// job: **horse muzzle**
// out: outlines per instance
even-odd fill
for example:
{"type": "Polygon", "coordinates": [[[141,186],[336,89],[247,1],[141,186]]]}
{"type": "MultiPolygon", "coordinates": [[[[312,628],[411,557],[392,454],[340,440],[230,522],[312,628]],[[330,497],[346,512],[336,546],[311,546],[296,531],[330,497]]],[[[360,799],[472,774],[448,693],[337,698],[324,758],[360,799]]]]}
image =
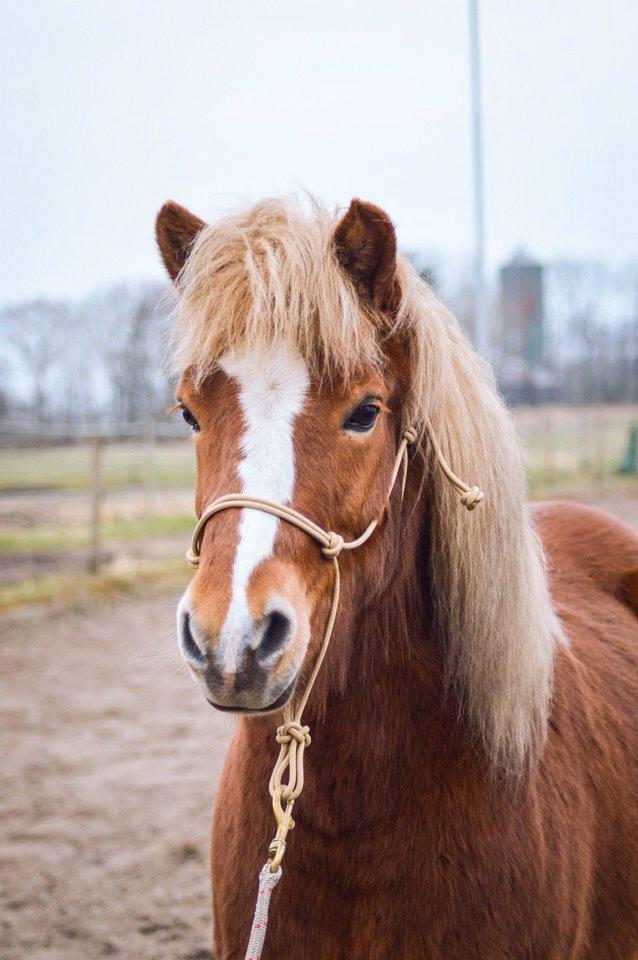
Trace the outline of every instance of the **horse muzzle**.
{"type": "Polygon", "coordinates": [[[231,625],[212,637],[198,622],[187,593],[178,605],[177,622],[178,643],[182,657],[212,706],[226,712],[253,714],[264,713],[280,709],[292,695],[303,654],[301,650],[295,655],[299,647],[297,618],[290,604],[282,598],[271,598],[260,616],[253,620],[231,625]]]}

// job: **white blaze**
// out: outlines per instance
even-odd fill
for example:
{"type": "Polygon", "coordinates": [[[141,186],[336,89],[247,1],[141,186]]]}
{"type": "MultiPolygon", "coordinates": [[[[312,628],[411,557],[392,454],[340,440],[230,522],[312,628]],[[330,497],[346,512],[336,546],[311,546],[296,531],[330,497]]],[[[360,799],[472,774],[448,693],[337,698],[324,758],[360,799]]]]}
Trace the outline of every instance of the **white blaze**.
{"type": "MultiPolygon", "coordinates": [[[[294,418],[301,411],[309,380],[305,361],[282,345],[276,345],[266,352],[245,349],[228,354],[220,360],[220,368],[236,382],[239,402],[244,420],[244,431],[240,446],[242,457],[237,465],[243,493],[286,504],[291,498],[295,481],[293,439],[294,418]]],[[[221,631],[217,654],[222,668],[228,672],[234,671],[250,635],[251,619],[248,609],[246,591],[250,575],[257,565],[272,553],[278,522],[277,518],[255,510],[245,509],[240,512],[239,537],[232,577],[230,604],[221,631]]]]}

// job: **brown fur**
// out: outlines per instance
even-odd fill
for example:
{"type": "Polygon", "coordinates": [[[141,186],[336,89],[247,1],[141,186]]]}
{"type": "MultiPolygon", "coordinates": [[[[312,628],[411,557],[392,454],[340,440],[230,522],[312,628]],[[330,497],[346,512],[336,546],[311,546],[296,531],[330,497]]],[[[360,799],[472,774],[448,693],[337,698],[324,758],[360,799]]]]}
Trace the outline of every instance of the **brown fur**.
{"type": "Polygon", "coordinates": [[[167,201],[160,210],[156,219],[156,238],[161,257],[171,280],[176,281],[187,259],[196,237],[205,225],[203,221],[173,201],[167,201]]]}
{"type": "Polygon", "coordinates": [[[334,233],[334,243],[337,259],[346,272],[350,275],[364,297],[369,298],[374,308],[381,311],[387,310],[392,301],[396,268],[396,238],[393,224],[385,212],[373,205],[353,198],[346,214],[339,223],[334,233]]]}
{"type": "Polygon", "coordinates": [[[624,589],[624,595],[626,600],[633,610],[638,616],[638,569],[628,572],[625,577],[623,585],[624,589]]]}
{"type": "MultiPolygon", "coordinates": [[[[630,960],[638,952],[638,624],[634,604],[638,538],[602,514],[573,504],[538,505],[529,519],[523,511],[513,442],[502,410],[455,328],[434,311],[424,318],[451,359],[444,387],[432,356],[432,390],[442,389],[434,411],[448,450],[485,474],[468,477],[485,485],[489,499],[478,520],[465,514],[441,481],[425,438],[411,462],[404,502],[395,490],[382,526],[361,550],[342,556],[342,602],[327,658],[305,714],[314,738],[306,759],[306,787],[295,808],[296,828],[289,838],[282,880],[273,896],[264,960],[630,960]],[[465,435],[475,416],[485,425],[465,435]],[[548,561],[545,573],[534,531],[548,561]],[[548,717],[544,706],[553,673],[548,717]]],[[[306,407],[295,423],[295,508],[347,537],[355,535],[379,512],[405,415],[404,398],[414,390],[414,368],[426,361],[405,351],[405,339],[383,340],[383,364],[366,359],[357,375],[314,379],[306,407]],[[371,435],[353,441],[338,431],[342,414],[373,383],[385,409],[371,435]]],[[[274,829],[266,787],[275,755],[277,716],[239,720],[215,804],[212,851],[215,960],[242,960],[256,894],[256,879],[274,829]]],[[[241,416],[226,377],[209,366],[207,376],[185,375],[179,393],[203,425],[197,441],[197,507],[234,487],[241,416]]],[[[306,606],[312,629],[305,665],[311,663],[324,625],[330,586],[330,566],[301,532],[280,524],[273,556],[260,565],[250,586],[254,598],[292,579],[291,603],[306,606]]],[[[208,524],[193,589],[199,618],[207,623],[212,644],[226,601],[238,518],[229,511],[208,524]]],[[[400,263],[397,274],[404,308],[411,277],[400,263]]],[[[193,256],[218,240],[202,233],[193,256]]],[[[361,325],[370,318],[362,302],[361,325]]]]}

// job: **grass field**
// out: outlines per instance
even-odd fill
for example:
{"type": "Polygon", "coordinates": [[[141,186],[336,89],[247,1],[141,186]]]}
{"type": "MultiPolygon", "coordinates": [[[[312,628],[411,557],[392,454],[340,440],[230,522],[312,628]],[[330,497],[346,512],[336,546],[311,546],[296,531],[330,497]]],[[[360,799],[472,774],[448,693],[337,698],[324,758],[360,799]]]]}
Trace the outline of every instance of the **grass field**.
{"type": "MultiPolygon", "coordinates": [[[[188,486],[193,480],[193,457],[191,444],[185,440],[152,445],[132,442],[107,444],[103,447],[101,481],[104,487],[109,488],[150,483],[160,486],[188,486]]],[[[0,492],[12,490],[84,490],[89,483],[90,449],[88,444],[79,443],[75,445],[0,451],[0,492]]]]}
{"type": "Polygon", "coordinates": [[[624,489],[629,484],[638,482],[636,478],[623,478],[617,473],[626,451],[631,424],[638,424],[638,405],[601,407],[572,407],[556,406],[518,408],[515,413],[518,428],[526,453],[528,482],[531,495],[545,494],[548,489],[553,495],[560,494],[578,496],[580,492],[600,488],[601,484],[624,489]]]}
{"type": "MultiPolygon", "coordinates": [[[[0,553],[32,553],[56,550],[66,550],[89,545],[89,529],[87,523],[77,523],[72,525],[65,524],[19,527],[5,526],[0,529],[0,553]]],[[[178,534],[187,534],[193,527],[193,517],[191,513],[148,516],[126,519],[106,519],[101,525],[101,541],[106,546],[121,541],[160,537],[171,537],[178,534]]]]}
{"type": "MultiPolygon", "coordinates": [[[[91,447],[87,445],[0,450],[0,608],[52,599],[137,590],[150,582],[168,587],[185,580],[189,572],[181,559],[192,528],[193,449],[187,439],[154,444],[116,443],[102,446],[99,550],[102,563],[98,575],[87,574],[88,561],[90,501],[89,484],[91,447]]],[[[638,514],[638,476],[618,476],[632,423],[638,423],[638,406],[576,408],[551,406],[517,409],[515,415],[526,453],[531,498],[568,497],[600,504],[629,524],[638,514]]]]}

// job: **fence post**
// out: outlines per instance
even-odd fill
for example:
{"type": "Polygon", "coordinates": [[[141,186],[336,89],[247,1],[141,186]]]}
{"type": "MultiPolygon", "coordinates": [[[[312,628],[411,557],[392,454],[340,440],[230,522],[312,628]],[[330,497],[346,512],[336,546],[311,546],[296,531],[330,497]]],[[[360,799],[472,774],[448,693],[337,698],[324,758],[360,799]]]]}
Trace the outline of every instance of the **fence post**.
{"type": "Polygon", "coordinates": [[[90,451],[89,475],[90,497],[90,533],[88,563],[88,571],[93,574],[98,572],[100,564],[100,517],[101,495],[101,453],[102,443],[99,435],[91,438],[90,451]]]}
{"type": "Polygon", "coordinates": [[[150,421],[144,425],[143,435],[142,462],[142,482],[144,494],[144,515],[148,517],[153,515],[155,504],[155,491],[154,474],[156,439],[156,431],[154,421],[150,421]]]}

